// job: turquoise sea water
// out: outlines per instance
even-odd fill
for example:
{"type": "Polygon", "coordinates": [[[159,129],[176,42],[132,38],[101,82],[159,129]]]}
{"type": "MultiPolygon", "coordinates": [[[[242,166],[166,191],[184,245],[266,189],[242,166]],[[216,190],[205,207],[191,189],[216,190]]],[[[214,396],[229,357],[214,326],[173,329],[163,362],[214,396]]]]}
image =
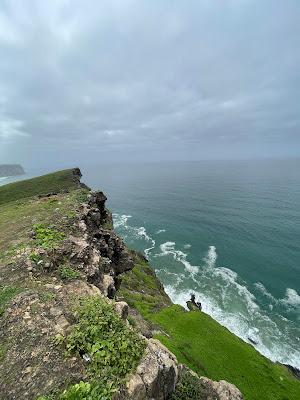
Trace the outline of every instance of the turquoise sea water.
{"type": "Polygon", "coordinates": [[[256,348],[269,358],[300,367],[300,160],[286,161],[165,163],[159,164],[102,166],[83,169],[84,180],[94,188],[101,188],[108,194],[108,205],[114,212],[115,228],[130,246],[144,252],[151,262],[173,301],[184,305],[192,291],[202,303],[203,310],[246,341],[252,340],[257,342],[256,348]]]}
{"type": "MultiPolygon", "coordinates": [[[[203,310],[246,341],[250,340],[257,342],[256,348],[270,359],[300,367],[300,160],[278,161],[161,163],[140,165],[102,164],[82,168],[83,180],[94,189],[101,189],[107,194],[109,207],[113,210],[115,228],[130,246],[145,253],[154,267],[167,292],[174,302],[184,305],[192,291],[202,303],[203,310]]],[[[34,171],[30,175],[37,175],[45,171],[34,171]]]]}

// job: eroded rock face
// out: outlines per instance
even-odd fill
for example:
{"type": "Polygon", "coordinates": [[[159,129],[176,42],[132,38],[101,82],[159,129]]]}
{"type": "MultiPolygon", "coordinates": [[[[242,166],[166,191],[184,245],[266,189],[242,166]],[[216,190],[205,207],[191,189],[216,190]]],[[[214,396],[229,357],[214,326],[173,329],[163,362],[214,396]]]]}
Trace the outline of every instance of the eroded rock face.
{"type": "Polygon", "coordinates": [[[131,253],[124,244],[121,238],[116,235],[112,229],[112,217],[110,212],[105,208],[106,196],[101,192],[90,193],[88,202],[82,205],[78,222],[78,235],[72,238],[72,249],[71,260],[76,263],[80,264],[87,277],[88,281],[99,287],[104,294],[111,298],[115,296],[115,280],[116,276],[124,272],[133,268],[133,259],[131,253]]]}
{"type": "Polygon", "coordinates": [[[212,389],[215,393],[206,398],[208,399],[206,400],[243,400],[243,397],[241,393],[236,386],[223,380],[217,382],[205,377],[201,377],[200,379],[203,384],[207,387],[212,389]]]}
{"type": "Polygon", "coordinates": [[[114,396],[114,400],[167,400],[174,390],[178,379],[178,370],[176,357],[164,346],[157,340],[152,339],[148,339],[145,354],[137,368],[136,373],[131,376],[128,381],[124,390],[114,396]]]}

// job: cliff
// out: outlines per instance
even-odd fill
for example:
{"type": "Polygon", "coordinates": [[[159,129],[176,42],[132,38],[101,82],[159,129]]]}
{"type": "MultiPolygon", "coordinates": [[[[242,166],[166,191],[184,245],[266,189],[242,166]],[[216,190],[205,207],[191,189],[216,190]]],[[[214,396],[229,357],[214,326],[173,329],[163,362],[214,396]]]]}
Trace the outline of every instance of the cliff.
{"type": "Polygon", "coordinates": [[[17,164],[0,164],[0,177],[5,177],[22,175],[25,174],[25,173],[21,165],[17,164]]]}
{"type": "Polygon", "coordinates": [[[218,400],[243,399],[240,389],[247,399],[260,399],[262,387],[266,394],[264,399],[298,399],[299,385],[286,368],[275,365],[258,354],[253,347],[244,343],[203,313],[196,311],[188,312],[172,304],[152,269],[143,256],[129,249],[114,231],[111,213],[105,206],[106,196],[101,192],[93,192],[80,182],[81,173],[78,168],[4,186],[0,190],[0,398],[46,400],[57,399],[122,400],[165,399],[218,400]],[[238,388],[225,380],[235,383],[238,388]]]}

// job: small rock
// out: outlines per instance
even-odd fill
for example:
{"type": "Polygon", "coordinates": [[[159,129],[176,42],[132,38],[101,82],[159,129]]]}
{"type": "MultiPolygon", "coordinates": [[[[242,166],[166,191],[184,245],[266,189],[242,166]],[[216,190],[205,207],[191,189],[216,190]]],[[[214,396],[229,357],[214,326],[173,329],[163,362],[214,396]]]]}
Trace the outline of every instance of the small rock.
{"type": "Polygon", "coordinates": [[[23,374],[28,374],[32,372],[32,367],[29,366],[28,368],[27,366],[23,372],[23,374]]]}
{"type": "Polygon", "coordinates": [[[23,319],[27,319],[26,320],[31,318],[30,314],[27,310],[24,314],[23,319]]]}
{"type": "Polygon", "coordinates": [[[114,306],[115,310],[117,313],[121,318],[121,319],[126,320],[128,316],[128,314],[129,308],[127,303],[123,301],[119,301],[121,302],[116,302],[114,306]]]}
{"type": "Polygon", "coordinates": [[[57,307],[51,307],[49,311],[51,315],[55,317],[61,315],[62,315],[62,310],[57,307]]]}

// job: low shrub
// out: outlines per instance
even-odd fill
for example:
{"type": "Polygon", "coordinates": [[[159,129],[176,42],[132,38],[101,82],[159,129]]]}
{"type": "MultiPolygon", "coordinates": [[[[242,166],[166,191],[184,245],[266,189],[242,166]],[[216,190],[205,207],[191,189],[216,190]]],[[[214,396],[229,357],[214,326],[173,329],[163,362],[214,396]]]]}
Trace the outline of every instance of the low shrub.
{"type": "Polygon", "coordinates": [[[62,232],[60,232],[53,228],[44,224],[36,224],[32,227],[34,228],[35,236],[35,240],[37,244],[37,245],[45,249],[50,249],[57,246],[64,238],[65,240],[65,234],[62,232]]]}
{"type": "Polygon", "coordinates": [[[73,329],[64,341],[69,354],[76,352],[89,358],[88,368],[90,376],[90,382],[82,382],[68,388],[62,395],[63,400],[83,399],[96,400],[107,400],[111,399],[113,393],[128,373],[136,368],[143,354],[145,347],[145,342],[141,339],[136,331],[126,325],[122,319],[116,313],[112,305],[105,300],[97,296],[89,296],[80,300],[75,312],[76,318],[76,323],[73,329]]]}
{"type": "Polygon", "coordinates": [[[79,277],[79,275],[78,271],[75,270],[69,266],[65,265],[61,265],[59,268],[59,272],[61,279],[66,280],[70,280],[75,279],[79,277]]]}

